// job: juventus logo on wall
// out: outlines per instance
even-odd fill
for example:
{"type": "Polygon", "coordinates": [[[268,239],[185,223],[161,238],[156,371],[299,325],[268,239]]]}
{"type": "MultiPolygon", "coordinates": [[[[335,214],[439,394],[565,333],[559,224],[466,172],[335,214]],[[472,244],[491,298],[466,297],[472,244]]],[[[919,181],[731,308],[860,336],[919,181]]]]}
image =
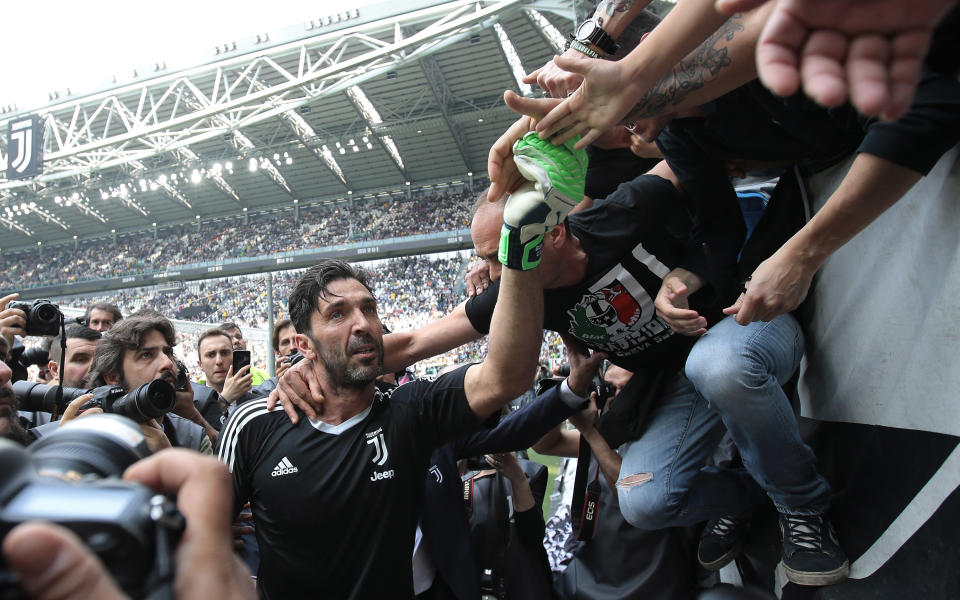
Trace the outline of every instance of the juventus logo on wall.
{"type": "Polygon", "coordinates": [[[375,455],[371,461],[382,467],[385,464],[388,458],[389,454],[385,441],[384,434],[381,427],[376,430],[365,434],[367,438],[366,444],[374,446],[375,451],[375,455]]]}
{"type": "Polygon", "coordinates": [[[25,117],[9,121],[8,125],[7,170],[6,175],[8,180],[17,180],[30,178],[39,175],[42,171],[43,123],[39,115],[29,115],[25,117]]]}

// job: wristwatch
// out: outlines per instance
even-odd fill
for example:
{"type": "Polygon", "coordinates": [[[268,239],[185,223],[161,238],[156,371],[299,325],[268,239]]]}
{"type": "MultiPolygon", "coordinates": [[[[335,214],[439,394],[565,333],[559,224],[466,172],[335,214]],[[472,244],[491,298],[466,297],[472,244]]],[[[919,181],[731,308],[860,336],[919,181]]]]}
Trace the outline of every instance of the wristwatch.
{"type": "Polygon", "coordinates": [[[584,44],[592,44],[608,55],[615,54],[620,47],[611,36],[601,28],[600,24],[596,18],[590,18],[579,25],[575,34],[571,34],[571,38],[584,44]]]}

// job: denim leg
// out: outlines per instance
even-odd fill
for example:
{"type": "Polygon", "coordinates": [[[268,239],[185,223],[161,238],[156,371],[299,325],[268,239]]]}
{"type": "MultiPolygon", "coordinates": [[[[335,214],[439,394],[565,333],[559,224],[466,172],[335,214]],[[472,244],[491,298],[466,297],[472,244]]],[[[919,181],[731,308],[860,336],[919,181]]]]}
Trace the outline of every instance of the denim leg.
{"type": "Polygon", "coordinates": [[[766,492],[781,512],[803,514],[823,512],[829,505],[829,485],[817,471],[815,455],[801,439],[793,410],[781,386],[797,370],[803,351],[803,334],[793,315],[785,314],[769,322],[755,322],[743,327],[729,316],[710,329],[695,345],[688,358],[685,369],[688,378],[697,391],[719,414],[740,451],[746,469],[766,492]]]}
{"type": "Polygon", "coordinates": [[[625,519],[635,527],[649,530],[688,525],[729,514],[740,514],[764,500],[762,491],[745,471],[704,467],[705,462],[715,449],[725,430],[718,413],[707,405],[682,373],[678,373],[667,385],[661,401],[651,414],[648,426],[642,437],[623,446],[621,452],[623,456],[617,490],[621,511],[625,519]]]}

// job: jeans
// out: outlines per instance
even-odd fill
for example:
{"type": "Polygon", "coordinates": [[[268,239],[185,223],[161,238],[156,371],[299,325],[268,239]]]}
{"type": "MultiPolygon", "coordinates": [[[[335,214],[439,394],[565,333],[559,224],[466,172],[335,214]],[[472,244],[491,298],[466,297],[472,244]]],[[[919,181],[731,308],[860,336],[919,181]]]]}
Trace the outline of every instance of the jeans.
{"type": "Polygon", "coordinates": [[[668,386],[642,438],[625,445],[617,492],[625,519],[636,527],[648,529],[688,525],[722,516],[746,514],[764,501],[764,491],[781,512],[792,514],[824,513],[829,503],[829,485],[816,469],[815,455],[800,437],[793,410],[781,387],[796,370],[803,352],[803,337],[799,325],[791,315],[781,315],[769,323],[757,322],[744,327],[727,317],[708,331],[695,345],[686,362],[685,375],[679,373],[668,386]],[[741,454],[746,470],[719,468],[705,465],[725,430],[729,431],[741,454]]]}

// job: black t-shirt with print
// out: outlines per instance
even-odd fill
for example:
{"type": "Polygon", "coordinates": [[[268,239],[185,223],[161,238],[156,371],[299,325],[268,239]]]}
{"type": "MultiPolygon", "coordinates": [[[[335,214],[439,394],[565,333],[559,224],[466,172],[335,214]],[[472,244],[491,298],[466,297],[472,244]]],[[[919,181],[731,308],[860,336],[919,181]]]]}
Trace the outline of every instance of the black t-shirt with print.
{"type": "Polygon", "coordinates": [[[431,381],[419,380],[384,393],[377,389],[370,408],[336,427],[303,418],[294,426],[282,411],[267,412],[265,399],[247,402],[232,415],[221,434],[218,456],[233,472],[236,512],[246,500],[251,503],[261,555],[257,586],[261,597],[276,599],[309,598],[408,598],[412,596],[411,560],[416,526],[421,509],[425,475],[432,448],[480,427],[464,396],[464,367],[431,381]]]}
{"type": "MultiPolygon", "coordinates": [[[[595,201],[593,208],[568,216],[569,230],[580,242],[588,260],[586,275],[579,284],[566,288],[544,290],[544,328],[572,335],[590,348],[608,353],[613,363],[632,371],[644,366],[677,365],[686,355],[695,339],[675,334],[656,313],[653,302],[667,273],[674,268],[681,267],[698,274],[709,282],[703,289],[690,297],[690,307],[706,317],[712,325],[719,318],[716,292],[727,283],[709,271],[705,258],[698,248],[670,233],[684,231],[684,205],[682,196],[671,183],[657,176],[643,175],[620,187],[606,199],[595,201]]],[[[488,332],[499,287],[494,283],[483,293],[471,298],[465,305],[467,315],[476,331],[488,332]]]]}

